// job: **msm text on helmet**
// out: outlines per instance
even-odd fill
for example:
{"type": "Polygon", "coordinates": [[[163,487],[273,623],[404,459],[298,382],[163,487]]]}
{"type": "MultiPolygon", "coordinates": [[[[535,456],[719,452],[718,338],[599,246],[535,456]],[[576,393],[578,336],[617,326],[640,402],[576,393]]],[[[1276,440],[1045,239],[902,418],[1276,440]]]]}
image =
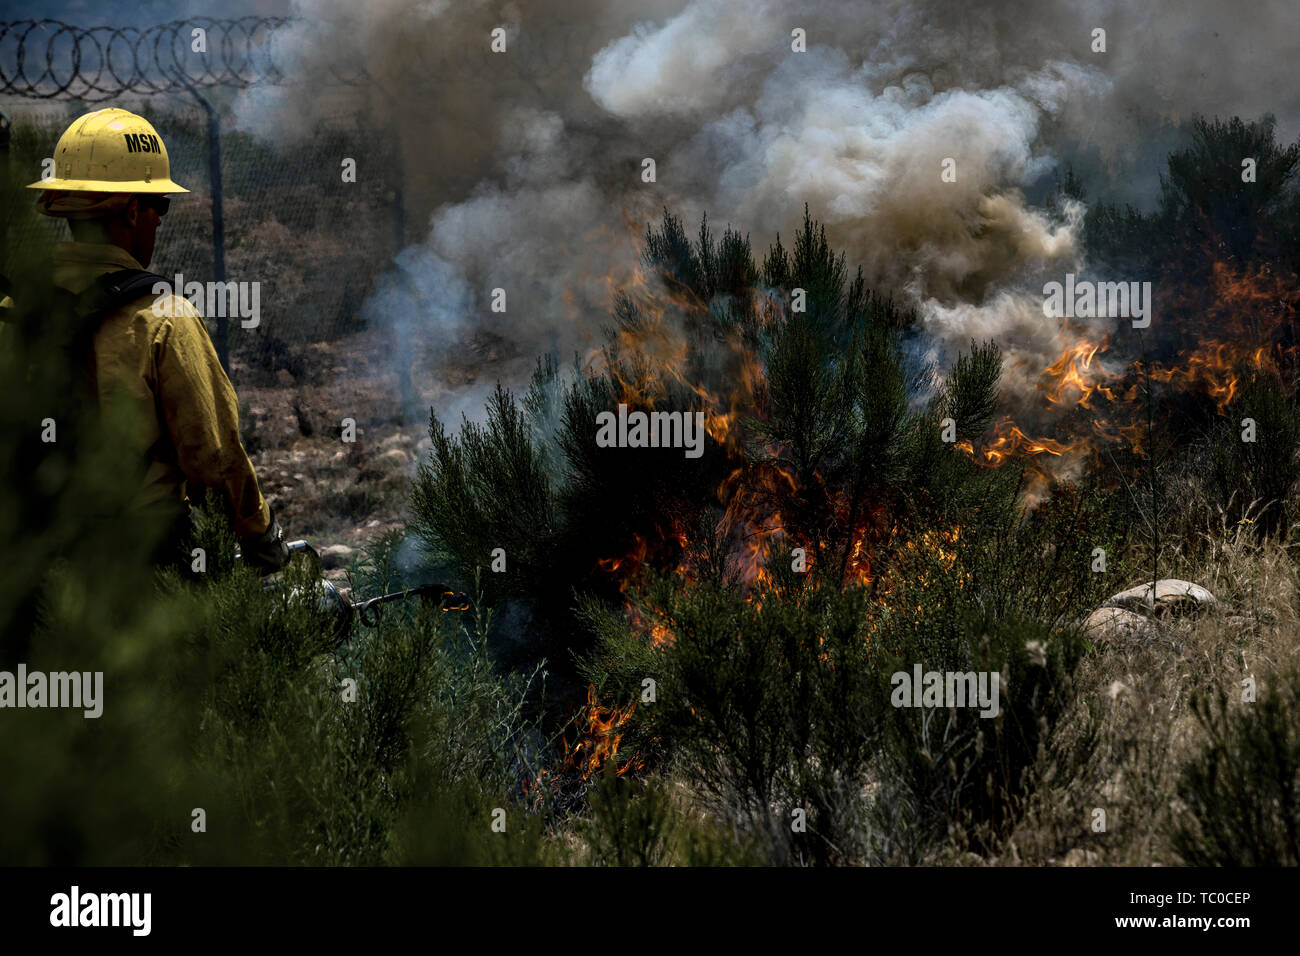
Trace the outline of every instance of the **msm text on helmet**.
{"type": "Polygon", "coordinates": [[[145,133],[127,133],[124,137],[128,154],[144,152],[158,154],[162,153],[161,143],[156,135],[145,133]]]}

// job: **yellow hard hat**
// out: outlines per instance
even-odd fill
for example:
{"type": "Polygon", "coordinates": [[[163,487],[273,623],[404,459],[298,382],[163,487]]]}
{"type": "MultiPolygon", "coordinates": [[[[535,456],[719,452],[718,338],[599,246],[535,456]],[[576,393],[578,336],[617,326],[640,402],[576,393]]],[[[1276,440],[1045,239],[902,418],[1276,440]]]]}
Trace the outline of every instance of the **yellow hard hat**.
{"type": "Polygon", "coordinates": [[[119,108],[106,108],[82,115],[69,126],[56,144],[54,177],[30,184],[27,188],[73,192],[152,194],[185,193],[190,191],[171,180],[168,155],[165,145],[151,124],[141,116],[119,108]]]}

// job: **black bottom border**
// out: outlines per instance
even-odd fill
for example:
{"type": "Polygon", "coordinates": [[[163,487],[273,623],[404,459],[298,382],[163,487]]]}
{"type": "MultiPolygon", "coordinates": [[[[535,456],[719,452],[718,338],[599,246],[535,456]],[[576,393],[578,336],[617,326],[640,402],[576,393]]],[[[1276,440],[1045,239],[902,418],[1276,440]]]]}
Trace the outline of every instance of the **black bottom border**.
{"type": "Polygon", "coordinates": [[[1293,925],[1300,871],[1155,868],[774,870],[479,869],[133,868],[33,869],[0,869],[0,909],[6,940],[76,936],[83,944],[109,940],[222,943],[281,938],[339,944],[350,939],[372,943],[390,933],[428,933],[480,936],[483,943],[507,942],[498,932],[521,933],[518,944],[574,932],[640,936],[679,929],[695,937],[717,935],[733,942],[788,927],[799,935],[842,934],[845,924],[860,924],[864,944],[877,932],[895,929],[945,945],[965,935],[971,945],[1036,937],[1074,942],[1100,938],[1186,939],[1194,935],[1226,946],[1262,931],[1275,934],[1293,925]],[[149,894],[149,934],[137,935],[131,926],[53,926],[52,920],[68,920],[73,886],[87,918],[99,903],[85,901],[90,894],[149,894]]]}

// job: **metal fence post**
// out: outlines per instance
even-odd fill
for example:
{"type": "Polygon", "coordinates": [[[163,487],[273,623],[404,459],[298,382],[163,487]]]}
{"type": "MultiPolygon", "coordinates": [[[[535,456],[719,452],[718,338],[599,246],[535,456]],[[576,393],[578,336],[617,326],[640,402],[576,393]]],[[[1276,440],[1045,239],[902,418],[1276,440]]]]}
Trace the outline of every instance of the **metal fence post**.
{"type": "MultiPolygon", "coordinates": [[[[211,104],[183,74],[177,72],[176,77],[206,112],[207,128],[213,252],[213,282],[223,283],[226,279],[224,252],[224,230],[220,124],[219,114],[211,104]]],[[[230,374],[229,353],[229,324],[223,308],[216,317],[217,329],[214,343],[219,360],[228,378],[230,374]]]]}
{"type": "MultiPolygon", "coordinates": [[[[9,200],[9,168],[11,125],[9,118],[0,111],[0,183],[4,183],[6,204],[9,200]]],[[[9,269],[8,254],[8,241],[10,210],[6,208],[0,224],[0,268],[9,269]]]]}
{"type": "MultiPolygon", "coordinates": [[[[222,177],[220,120],[215,110],[200,97],[208,116],[209,172],[212,208],[213,252],[213,281],[223,283],[226,279],[224,248],[223,185],[222,177]]],[[[220,362],[228,377],[230,372],[228,335],[229,331],[228,318],[223,307],[217,317],[217,332],[215,346],[220,362]]],[[[228,297],[223,296],[222,301],[228,301],[228,297]]]]}

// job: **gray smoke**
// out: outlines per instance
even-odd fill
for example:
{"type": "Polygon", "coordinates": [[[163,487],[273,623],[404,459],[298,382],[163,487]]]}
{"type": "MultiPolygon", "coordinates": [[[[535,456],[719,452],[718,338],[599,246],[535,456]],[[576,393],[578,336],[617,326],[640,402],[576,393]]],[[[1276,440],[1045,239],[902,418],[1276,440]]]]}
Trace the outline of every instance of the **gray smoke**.
{"type": "Polygon", "coordinates": [[[1069,161],[1088,175],[1092,195],[1142,203],[1151,200],[1171,131],[1193,115],[1278,115],[1278,135],[1289,140],[1300,130],[1300,87],[1289,78],[1300,15],[1282,0],[1240,10],[1208,0],[1162,0],[1136,8],[1107,0],[1012,0],[1003,3],[720,0],[526,3],[298,0],[299,26],[279,37],[278,58],[301,83],[250,91],[237,106],[245,129],[307,134],[332,79],[362,67],[374,81],[343,92],[398,138],[410,212],[428,222],[427,238],[402,254],[367,305],[367,314],[428,348],[454,349],[485,335],[510,344],[496,351],[488,377],[519,385],[539,353],[580,354],[598,344],[613,288],[631,277],[645,225],[666,205],[692,225],[702,213],[747,232],[760,253],[777,234],[791,235],[805,205],[873,284],[914,301],[941,362],[974,339],[995,339],[1007,354],[1010,394],[1029,395],[1035,373],[1060,353],[1067,337],[1040,312],[1044,279],[1086,269],[1078,243],[1081,207],[1051,213],[1030,201],[1069,161]],[[492,28],[506,30],[508,52],[488,51],[492,28]],[[489,311],[493,288],[507,289],[507,312],[489,311]],[[656,159],[657,183],[641,182],[641,160],[656,159]],[[806,30],[807,52],[792,52],[792,29],[806,30]],[[1094,28],[1106,30],[1106,53],[1092,52],[1094,28]],[[956,182],[940,180],[945,159],[955,161],[956,182]]]}

